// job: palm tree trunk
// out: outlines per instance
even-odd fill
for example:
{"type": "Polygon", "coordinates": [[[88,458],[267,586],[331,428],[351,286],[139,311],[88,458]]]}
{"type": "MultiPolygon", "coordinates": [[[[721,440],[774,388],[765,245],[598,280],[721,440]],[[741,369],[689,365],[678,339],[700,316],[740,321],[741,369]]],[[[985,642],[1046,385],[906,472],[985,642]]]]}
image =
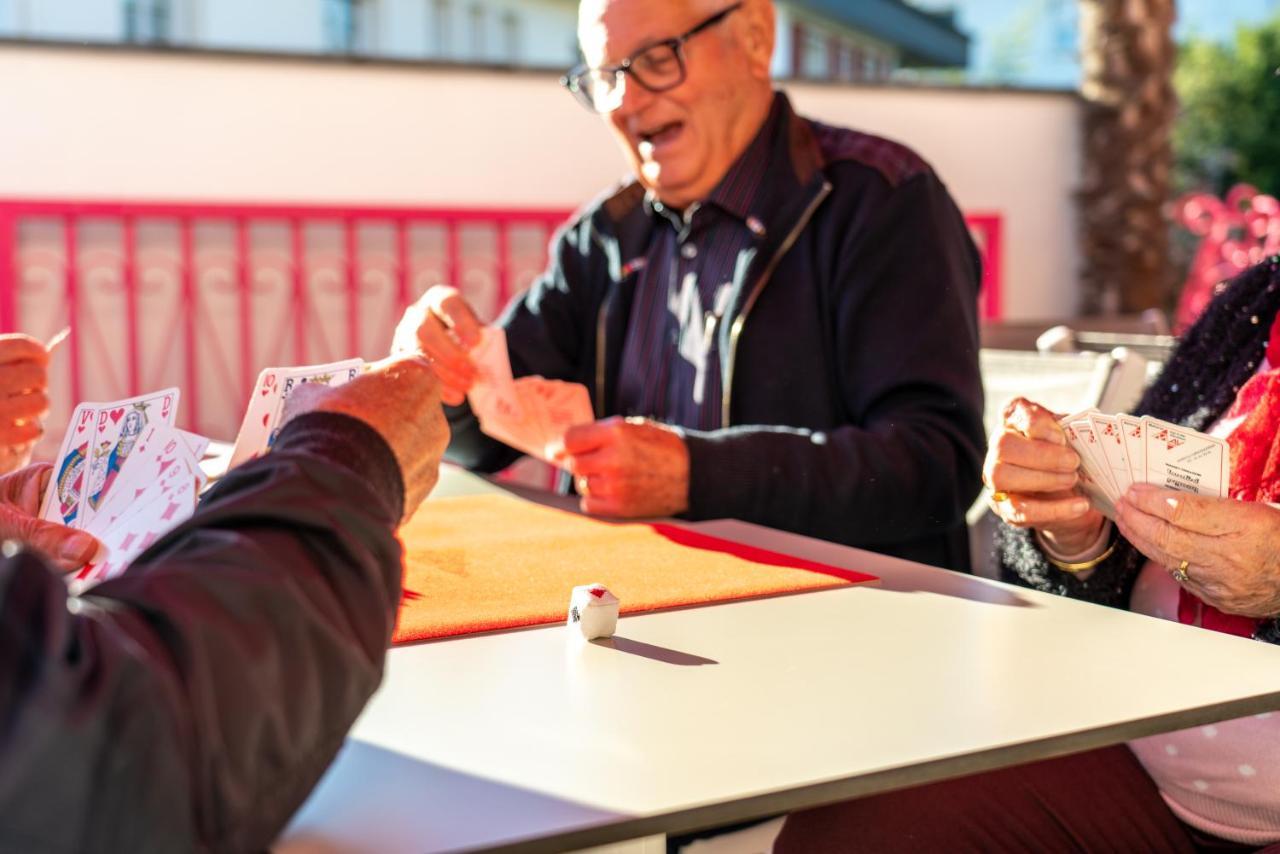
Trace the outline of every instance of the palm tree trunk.
{"type": "Polygon", "coordinates": [[[1083,178],[1080,196],[1083,255],[1083,310],[1087,313],[1118,310],[1128,312],[1165,306],[1172,291],[1173,275],[1169,259],[1167,212],[1172,164],[1171,131],[1177,107],[1172,78],[1176,55],[1171,29],[1175,18],[1174,0],[1080,0],[1083,73],[1082,92],[1085,101],[1083,178]]]}

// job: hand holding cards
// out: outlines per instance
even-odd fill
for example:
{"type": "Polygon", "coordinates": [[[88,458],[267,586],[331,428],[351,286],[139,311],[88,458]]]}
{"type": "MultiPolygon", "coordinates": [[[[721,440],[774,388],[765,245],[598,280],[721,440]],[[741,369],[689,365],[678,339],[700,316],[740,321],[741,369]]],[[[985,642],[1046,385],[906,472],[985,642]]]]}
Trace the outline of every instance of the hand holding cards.
{"type": "Polygon", "coordinates": [[[198,462],[209,440],[175,429],[180,390],[174,388],[111,403],[82,403],[75,409],[54,466],[53,474],[41,510],[41,518],[90,532],[106,546],[105,554],[68,578],[75,588],[118,576],[141,551],[193,513],[198,495],[206,480],[198,462]]]}
{"type": "Polygon", "coordinates": [[[570,427],[594,421],[590,396],[585,386],[536,376],[513,379],[504,331],[496,326],[482,329],[480,342],[470,354],[477,370],[477,380],[468,393],[469,400],[483,432],[516,449],[550,463],[552,453],[570,427]]]}
{"type": "Polygon", "coordinates": [[[332,387],[343,385],[358,376],[365,368],[364,360],[357,358],[332,363],[297,367],[267,368],[260,373],[251,398],[248,404],[229,464],[229,469],[266,453],[273,446],[280,428],[288,399],[296,388],[303,384],[319,383],[332,387]]]}
{"type": "Polygon", "coordinates": [[[1141,418],[1125,415],[1109,415],[1091,409],[1065,418],[1059,422],[1071,447],[1081,458],[1080,485],[1093,506],[1109,518],[1115,517],[1114,505],[1132,484],[1141,483],[1213,497],[1227,497],[1230,480],[1230,454],[1224,440],[1146,416],[1141,418]]]}

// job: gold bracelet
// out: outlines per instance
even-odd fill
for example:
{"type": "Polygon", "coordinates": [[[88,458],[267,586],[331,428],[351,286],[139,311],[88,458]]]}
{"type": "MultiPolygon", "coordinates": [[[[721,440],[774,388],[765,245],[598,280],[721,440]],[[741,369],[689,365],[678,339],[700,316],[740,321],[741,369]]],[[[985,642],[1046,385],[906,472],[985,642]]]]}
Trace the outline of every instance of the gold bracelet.
{"type": "Polygon", "coordinates": [[[1090,560],[1072,563],[1057,560],[1046,551],[1044,555],[1051,564],[1058,569],[1073,574],[1094,568],[1112,555],[1117,547],[1117,543],[1114,539],[1106,550],[1096,557],[1090,560]]]}

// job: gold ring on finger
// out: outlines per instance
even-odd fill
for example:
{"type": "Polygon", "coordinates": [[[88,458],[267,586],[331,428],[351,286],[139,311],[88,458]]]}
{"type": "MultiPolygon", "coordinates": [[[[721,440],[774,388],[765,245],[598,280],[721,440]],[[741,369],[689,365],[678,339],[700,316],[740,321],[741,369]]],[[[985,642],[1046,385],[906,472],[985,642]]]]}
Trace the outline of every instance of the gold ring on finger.
{"type": "Polygon", "coordinates": [[[1189,566],[1189,560],[1182,560],[1177,568],[1170,570],[1171,577],[1180,585],[1189,581],[1190,579],[1188,572],[1189,566]]]}
{"type": "Polygon", "coordinates": [[[1003,491],[996,491],[991,494],[991,501],[997,504],[1009,501],[1010,497],[1008,493],[1003,491]]]}

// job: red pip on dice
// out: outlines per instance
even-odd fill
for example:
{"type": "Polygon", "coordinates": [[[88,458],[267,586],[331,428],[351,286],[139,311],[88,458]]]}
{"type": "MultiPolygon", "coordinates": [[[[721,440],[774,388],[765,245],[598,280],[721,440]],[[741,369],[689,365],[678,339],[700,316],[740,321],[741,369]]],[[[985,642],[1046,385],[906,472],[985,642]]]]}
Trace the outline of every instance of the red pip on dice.
{"type": "Polygon", "coordinates": [[[1135,483],[1148,483],[1164,488],[1214,497],[1227,497],[1230,480],[1230,455],[1226,442],[1222,439],[1147,416],[1109,415],[1093,409],[1060,419],[1070,447],[1081,457],[1080,485],[1093,506],[1109,518],[1115,518],[1115,502],[1135,483]]]}
{"type": "Polygon", "coordinates": [[[601,584],[592,584],[573,588],[566,622],[566,626],[585,640],[610,637],[615,633],[619,612],[620,600],[601,584]]]}

